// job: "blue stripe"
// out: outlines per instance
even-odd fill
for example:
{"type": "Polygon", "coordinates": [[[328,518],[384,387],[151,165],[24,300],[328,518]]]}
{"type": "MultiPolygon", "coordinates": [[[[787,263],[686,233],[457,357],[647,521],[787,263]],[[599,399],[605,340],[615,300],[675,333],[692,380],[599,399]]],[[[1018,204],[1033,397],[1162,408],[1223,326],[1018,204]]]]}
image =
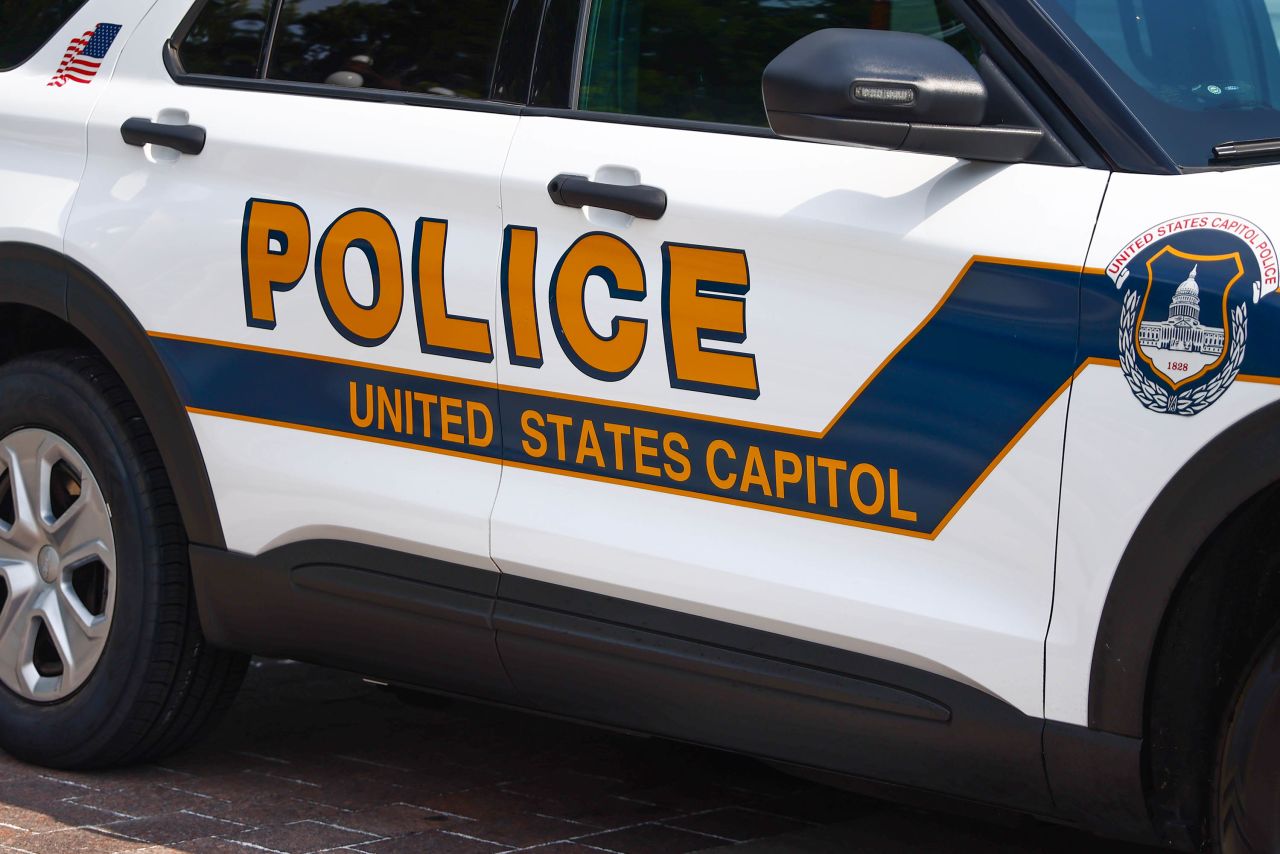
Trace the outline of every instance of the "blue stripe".
{"type": "MultiPolygon", "coordinates": [[[[490,388],[302,358],[157,337],[154,342],[188,406],[222,413],[403,442],[429,449],[466,452],[489,458],[666,489],[920,534],[932,534],[1007,445],[1066,382],[1078,364],[1077,341],[1080,277],[1074,272],[982,261],[973,264],[928,324],[887,364],[824,437],[812,438],[676,415],[651,413],[601,402],[583,403],[545,395],[490,388]],[[429,435],[409,434],[386,426],[355,427],[350,418],[351,383],[470,401],[494,414],[500,436],[482,448],[443,440],[437,405],[429,435]],[[836,461],[846,467],[839,484],[838,507],[829,507],[825,470],[816,464],[815,500],[810,502],[807,478],[778,497],[774,482],[776,452],[836,461]],[[915,521],[894,517],[887,497],[877,513],[860,512],[849,495],[848,470],[862,463],[873,465],[884,481],[896,469],[900,508],[916,514],[915,521]],[[675,464],[658,476],[644,473],[635,461],[633,438],[637,429],[655,431],[658,454],[641,462],[661,469],[674,461],[662,453],[663,435],[677,432],[687,445],[688,477],[675,464]],[[543,429],[549,452],[535,457],[521,422],[527,411],[572,418],[564,461],[555,452],[555,427],[543,429]],[[720,471],[739,477],[733,488],[717,488],[705,463],[712,441],[728,442],[737,457],[734,466],[721,454],[720,471]],[[750,447],[759,448],[771,482],[768,496],[760,485],[741,489],[742,465],[750,447]],[[581,423],[590,419],[605,453],[604,469],[589,457],[576,461],[581,423]],[[613,459],[613,437],[604,432],[605,421],[629,428],[623,461],[613,459]]],[[[825,380],[855,390],[862,378],[833,364],[825,380]]],[[[1106,308],[1112,315],[1110,357],[1114,357],[1116,304],[1106,308]]],[[[874,497],[870,475],[862,483],[864,504],[874,497]]],[[[1057,489],[1054,481],[1042,485],[1048,491],[1057,489]]],[[[1090,301],[1090,311],[1104,310],[1090,301]]]]}

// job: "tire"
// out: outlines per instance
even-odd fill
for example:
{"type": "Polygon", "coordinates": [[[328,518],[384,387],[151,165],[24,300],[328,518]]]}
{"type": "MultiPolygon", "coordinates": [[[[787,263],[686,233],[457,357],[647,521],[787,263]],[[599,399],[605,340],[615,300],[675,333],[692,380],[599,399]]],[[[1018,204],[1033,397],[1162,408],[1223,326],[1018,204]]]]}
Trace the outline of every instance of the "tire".
{"type": "Polygon", "coordinates": [[[201,633],[188,562],[188,544],[175,498],[155,444],[135,404],[116,373],[95,353],[69,349],[20,358],[0,367],[0,577],[4,582],[0,621],[0,748],[23,760],[51,767],[87,769],[149,761],[182,748],[213,724],[230,703],[245,673],[248,657],[209,646],[201,633]]]}
{"type": "Polygon", "coordinates": [[[1280,631],[1276,631],[1261,647],[1234,697],[1223,725],[1213,790],[1213,829],[1215,850],[1223,854],[1260,854],[1280,851],[1280,631]]]}

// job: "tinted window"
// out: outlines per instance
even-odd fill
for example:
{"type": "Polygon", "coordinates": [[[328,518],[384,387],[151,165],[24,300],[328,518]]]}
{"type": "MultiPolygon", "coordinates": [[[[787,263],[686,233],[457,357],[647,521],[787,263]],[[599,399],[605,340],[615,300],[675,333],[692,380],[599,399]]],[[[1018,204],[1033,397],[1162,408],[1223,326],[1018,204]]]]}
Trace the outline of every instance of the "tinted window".
{"type": "Polygon", "coordinates": [[[268,76],[275,79],[363,88],[399,90],[471,98],[488,98],[488,90],[507,5],[504,0],[286,0],[275,36],[268,76]]]}
{"type": "Polygon", "coordinates": [[[253,78],[257,76],[268,25],[270,0],[209,0],[200,13],[179,47],[179,60],[187,73],[253,78]]]}
{"type": "Polygon", "coordinates": [[[503,42],[495,63],[490,98],[511,103],[524,103],[529,87],[530,75],[537,34],[542,15],[543,0],[512,0],[505,25],[503,42]]]}
{"type": "Polygon", "coordinates": [[[69,20],[72,15],[84,4],[85,0],[0,0],[0,69],[7,69],[21,64],[32,55],[69,20]]]}
{"type": "Polygon", "coordinates": [[[942,0],[641,0],[601,0],[593,4],[579,102],[580,109],[638,115],[754,125],[767,125],[761,97],[761,76],[766,65],[780,52],[804,36],[823,28],[842,27],[916,32],[945,40],[976,60],[977,48],[974,40],[942,0]]]}
{"type": "Polygon", "coordinates": [[[1277,46],[1280,2],[1256,0],[1038,0],[1043,7],[1177,162],[1189,166],[1205,166],[1218,143],[1280,136],[1280,50],[1277,46]]]}

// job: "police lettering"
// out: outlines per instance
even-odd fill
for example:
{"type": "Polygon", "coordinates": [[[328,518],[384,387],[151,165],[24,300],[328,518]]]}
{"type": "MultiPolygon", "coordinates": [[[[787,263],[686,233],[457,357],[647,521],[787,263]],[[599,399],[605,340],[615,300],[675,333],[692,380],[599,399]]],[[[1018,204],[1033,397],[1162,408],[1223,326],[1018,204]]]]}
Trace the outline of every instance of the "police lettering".
{"type": "MultiPolygon", "coordinates": [[[[486,362],[493,361],[492,336],[488,320],[449,313],[444,268],[448,222],[422,217],[414,224],[411,255],[406,268],[396,229],[384,215],[365,207],[343,213],[323,231],[315,246],[314,274],[320,303],[335,331],[358,346],[375,347],[385,342],[400,323],[406,302],[411,301],[422,353],[486,362]],[[372,298],[364,303],[353,296],[346,280],[347,255],[357,249],[370,267],[372,298]]],[[[706,346],[707,341],[743,344],[746,340],[746,296],[750,288],[746,254],[740,250],[669,243],[662,245],[661,307],[667,366],[671,387],[754,399],[760,394],[754,354],[706,346]]],[[[621,237],[603,232],[586,233],[563,252],[547,283],[546,297],[554,337],[568,360],[585,375],[604,382],[620,381],[634,370],[647,347],[649,321],[626,310],[627,304],[646,300],[651,289],[640,257],[621,237]],[[586,318],[587,283],[592,277],[602,280],[616,309],[604,335],[586,318]]],[[[311,259],[312,230],[304,209],[287,201],[250,199],[245,206],[241,245],[242,273],[246,321],[251,326],[273,330],[277,324],[277,296],[292,290],[305,275],[311,259]]],[[[510,225],[503,234],[500,287],[508,356],[513,365],[538,368],[543,364],[543,338],[538,314],[536,264],[538,237],[536,229],[510,225]]]]}

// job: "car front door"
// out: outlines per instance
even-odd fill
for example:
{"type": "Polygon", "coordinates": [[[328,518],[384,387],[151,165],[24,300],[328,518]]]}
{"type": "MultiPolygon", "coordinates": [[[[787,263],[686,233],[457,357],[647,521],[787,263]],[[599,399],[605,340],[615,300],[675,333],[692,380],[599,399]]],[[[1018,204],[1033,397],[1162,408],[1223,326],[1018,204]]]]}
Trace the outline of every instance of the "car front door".
{"type": "MultiPolygon", "coordinates": [[[[508,592],[526,581],[557,585],[866,655],[964,682],[1028,715],[1042,715],[1044,639],[1050,611],[1064,423],[1075,360],[1079,279],[1108,174],[1103,170],[1028,162],[1012,166],[776,138],[767,129],[759,92],[763,66],[800,36],[831,26],[914,31],[946,40],[975,62],[982,47],[944,2],[689,3],[670,0],[599,0],[582,27],[580,68],[568,107],[533,110],[520,122],[503,177],[504,246],[498,362],[506,462],[493,520],[493,553],[508,592]],[[625,199],[590,204],[591,192],[625,199]]],[[[509,639],[501,647],[516,680],[550,698],[555,673],[520,667],[534,648],[509,639]]],[[[588,709],[624,708],[632,686],[602,681],[577,690],[588,709]]]]}
{"type": "MultiPolygon", "coordinates": [[[[489,83],[508,4],[495,0],[464,4],[410,0],[379,2],[216,0],[194,4],[164,0],[132,31],[124,58],[89,125],[90,158],[68,232],[67,251],[114,288],[144,325],[186,402],[208,469],[228,549],[253,555],[292,544],[340,541],[402,552],[489,571],[491,593],[498,575],[489,557],[489,517],[500,473],[492,331],[500,241],[499,175],[517,121],[516,108],[489,101],[489,83]]],[[[470,659],[458,655],[443,683],[467,689],[470,659]]],[[[384,571],[430,581],[430,560],[384,571]]],[[[342,551],[321,551],[314,559],[343,563],[342,551]]],[[[483,667],[497,669],[489,638],[483,667]]]]}

